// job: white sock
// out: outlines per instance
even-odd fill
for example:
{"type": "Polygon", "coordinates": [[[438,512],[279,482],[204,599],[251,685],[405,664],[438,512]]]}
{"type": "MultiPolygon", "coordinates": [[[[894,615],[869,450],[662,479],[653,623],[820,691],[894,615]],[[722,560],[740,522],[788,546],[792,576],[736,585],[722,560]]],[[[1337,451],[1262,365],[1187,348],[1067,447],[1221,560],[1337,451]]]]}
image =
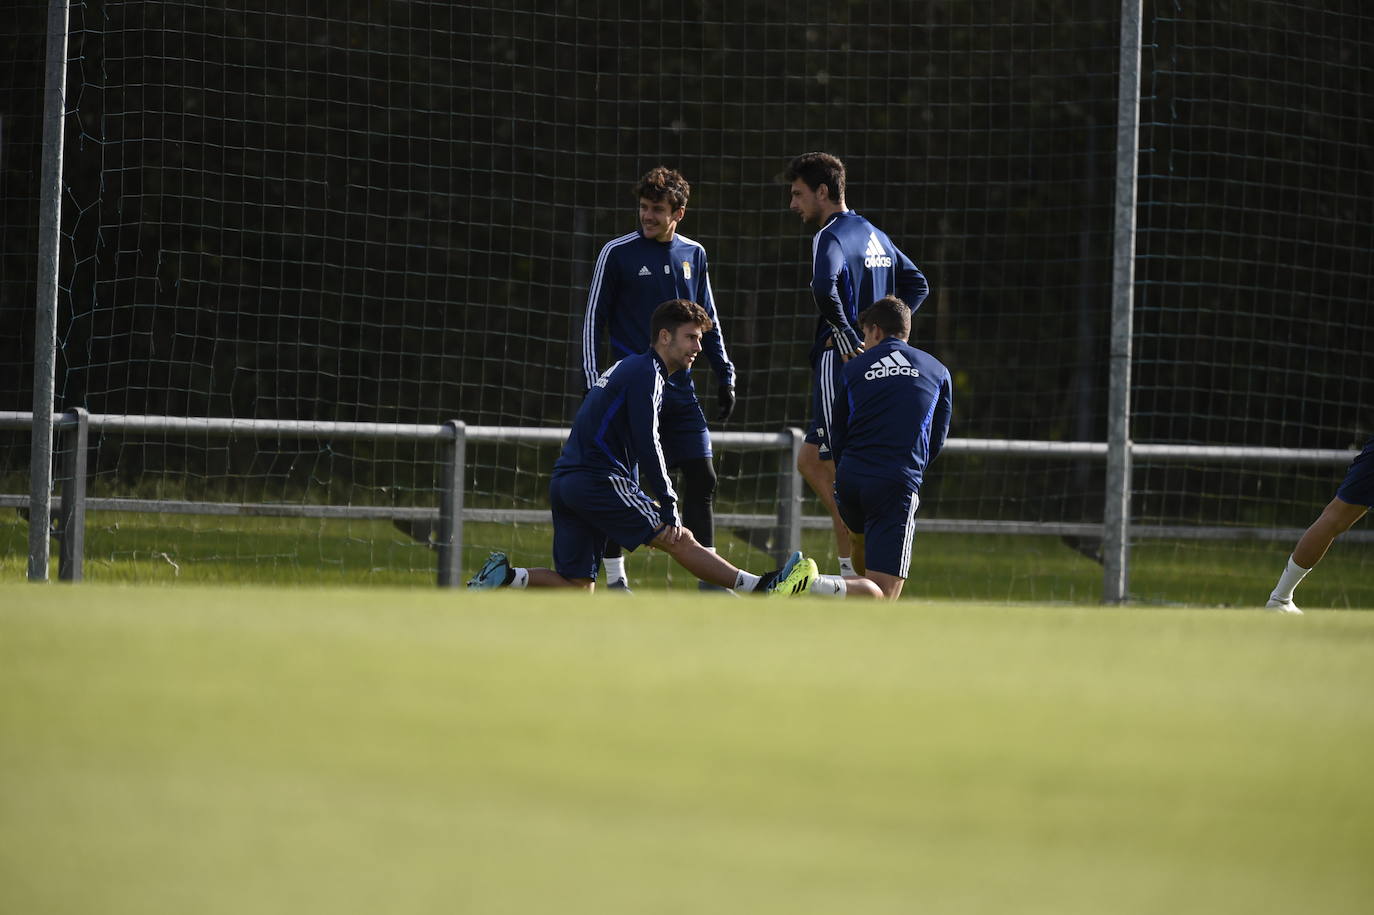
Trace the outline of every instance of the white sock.
{"type": "Polygon", "coordinates": [[[826,575],[822,574],[816,576],[809,589],[810,593],[825,596],[843,598],[847,596],[847,584],[841,575],[826,575]]]}
{"type": "Polygon", "coordinates": [[[509,585],[512,588],[527,588],[529,580],[529,569],[518,567],[513,569],[514,577],[509,585]]]}
{"type": "Polygon", "coordinates": [[[752,591],[761,579],[761,577],[739,569],[733,590],[752,591]]]}
{"type": "Polygon", "coordinates": [[[839,560],[840,576],[856,576],[856,572],[853,565],[851,557],[840,556],[839,560]]]}
{"type": "Polygon", "coordinates": [[[1308,573],[1311,569],[1305,569],[1295,563],[1290,554],[1287,565],[1271,595],[1271,599],[1282,601],[1291,601],[1294,589],[1308,573]]]}
{"type": "Polygon", "coordinates": [[[628,581],[625,569],[625,560],[623,555],[619,557],[603,559],[604,563],[606,575],[606,583],[609,584],[618,580],[628,581]]]}

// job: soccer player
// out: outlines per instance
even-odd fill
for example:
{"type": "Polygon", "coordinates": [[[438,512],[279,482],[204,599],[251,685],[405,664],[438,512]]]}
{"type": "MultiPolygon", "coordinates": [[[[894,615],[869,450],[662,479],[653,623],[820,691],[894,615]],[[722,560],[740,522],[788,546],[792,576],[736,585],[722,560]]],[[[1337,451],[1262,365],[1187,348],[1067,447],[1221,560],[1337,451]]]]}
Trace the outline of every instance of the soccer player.
{"type": "Polygon", "coordinates": [[[662,550],[695,576],[723,588],[783,594],[805,594],[816,574],[815,561],[794,552],[780,573],[758,576],[739,569],[699,543],[677,514],[677,496],[671,484],[660,439],[660,411],[670,377],[688,370],[704,346],[703,338],[712,328],[711,320],[701,305],[681,298],[665,301],[653,312],[647,337],[653,342],[648,351],[619,360],[596,379],[578,411],[561,454],[554,467],[550,490],[554,530],[553,543],[554,569],[512,567],[504,553],[494,553],[467,587],[578,587],[592,591],[608,539],[631,551],[643,544],[662,550]]]}
{"type": "MultiPolygon", "coordinates": [[[[866,576],[889,600],[899,597],[908,574],[920,487],[930,463],[937,457],[946,439],[952,411],[951,375],[945,366],[931,355],[908,344],[912,312],[900,299],[886,295],[857,316],[863,332],[864,351],[845,363],[832,418],[830,443],[836,468],[835,501],[841,518],[861,546],[866,563],[866,576]]],[[[856,580],[845,578],[849,590],[856,590],[856,580]]],[[[812,590],[820,593],[821,581],[812,590]]]]}
{"type": "Polygon", "coordinates": [[[1298,541],[1266,605],[1266,609],[1295,614],[1303,613],[1293,602],[1293,593],[1296,587],[1324,556],[1335,539],[1359,521],[1374,504],[1374,438],[1371,438],[1352,462],[1333,498],[1298,541]]]}
{"type": "MultiPolygon", "coordinates": [[[[589,292],[582,339],[582,356],[586,387],[590,390],[600,375],[598,356],[603,330],[609,342],[610,363],[643,350],[654,308],[667,299],[681,298],[701,304],[712,323],[701,344],[716,376],[718,403],[715,420],[725,422],[735,408],[735,369],[727,355],[709,280],[706,250],[701,244],[676,232],[685,215],[691,186],[679,172],[660,166],[646,173],[633,190],[638,200],[639,229],[605,243],[596,262],[589,292]]],[[[713,499],[717,483],[707,422],[687,368],[666,379],[661,427],[662,445],[667,466],[681,475],[683,523],[706,549],[714,549],[713,499]]],[[[608,543],[605,559],[609,588],[629,588],[620,547],[608,543]]]]}
{"type": "Polygon", "coordinates": [[[840,381],[841,366],[864,350],[863,344],[855,329],[858,313],[886,295],[895,295],[915,311],[928,295],[928,283],[922,272],[884,233],[845,204],[846,167],[836,156],[814,151],[794,158],[783,175],[790,184],[791,209],[805,222],[820,226],[813,240],[812,293],[820,314],[809,358],[813,373],[813,416],[798,461],[798,469],[831,514],[842,575],[864,570],[863,555],[853,550],[850,535],[838,513],[833,496],[835,473],[832,449],[831,410],[840,381]]]}

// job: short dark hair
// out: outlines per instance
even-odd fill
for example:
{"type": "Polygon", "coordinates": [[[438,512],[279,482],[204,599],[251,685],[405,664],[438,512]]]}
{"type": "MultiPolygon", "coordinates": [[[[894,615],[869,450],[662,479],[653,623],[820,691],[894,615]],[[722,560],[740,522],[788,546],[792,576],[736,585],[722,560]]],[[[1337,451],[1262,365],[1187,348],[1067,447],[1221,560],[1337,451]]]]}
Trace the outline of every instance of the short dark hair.
{"type": "Polygon", "coordinates": [[[670,334],[675,334],[678,327],[685,324],[694,324],[700,326],[703,333],[709,332],[714,326],[707,312],[701,305],[686,299],[672,299],[664,302],[657,306],[651,318],[650,346],[657,342],[660,331],[666,329],[670,334]]]}
{"type": "Polygon", "coordinates": [[[673,210],[685,207],[690,195],[690,186],[686,179],[677,171],[663,166],[659,166],[652,169],[643,176],[635,187],[636,198],[646,198],[654,202],[667,201],[673,210]]]}
{"type": "Polygon", "coordinates": [[[900,299],[895,296],[889,295],[877,301],[858,316],[859,327],[876,326],[887,336],[893,336],[905,340],[909,337],[911,328],[911,309],[900,299]]]}
{"type": "Polygon", "coordinates": [[[837,203],[843,200],[845,194],[846,172],[843,162],[835,156],[822,152],[811,152],[800,155],[793,159],[784,173],[784,180],[790,185],[800,177],[812,191],[817,191],[822,184],[828,187],[833,201],[837,203]]]}

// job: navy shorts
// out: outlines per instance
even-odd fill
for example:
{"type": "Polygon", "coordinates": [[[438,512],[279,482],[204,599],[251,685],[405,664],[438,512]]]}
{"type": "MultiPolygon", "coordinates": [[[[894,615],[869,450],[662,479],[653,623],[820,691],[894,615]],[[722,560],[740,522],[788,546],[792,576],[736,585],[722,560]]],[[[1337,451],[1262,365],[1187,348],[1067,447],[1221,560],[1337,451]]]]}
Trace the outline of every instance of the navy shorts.
{"type": "Polygon", "coordinates": [[[836,392],[840,389],[843,361],[833,347],[823,350],[813,370],[813,396],[812,419],[807,429],[804,441],[818,446],[821,460],[833,460],[830,449],[832,416],[836,392]]]}
{"type": "Polygon", "coordinates": [[[550,483],[550,500],[554,530],[553,541],[554,570],[565,578],[596,579],[608,538],[631,551],[653,539],[665,527],[654,500],[632,480],[621,476],[583,472],[571,472],[555,476],[550,483]]]}
{"type": "Polygon", "coordinates": [[[908,578],[915,517],[920,497],[904,483],[839,472],[835,484],[836,505],[841,518],[849,529],[864,535],[864,564],[868,569],[903,578],[908,578]]]}
{"type": "Polygon", "coordinates": [[[1337,498],[1350,504],[1374,508],[1374,438],[1371,438],[1348,468],[1346,475],[1336,494],[1337,498]]]}
{"type": "Polygon", "coordinates": [[[664,386],[664,397],[659,419],[661,444],[666,465],[671,469],[688,460],[712,457],[712,449],[706,418],[695,392],[690,376],[683,372],[678,372],[664,386]]]}

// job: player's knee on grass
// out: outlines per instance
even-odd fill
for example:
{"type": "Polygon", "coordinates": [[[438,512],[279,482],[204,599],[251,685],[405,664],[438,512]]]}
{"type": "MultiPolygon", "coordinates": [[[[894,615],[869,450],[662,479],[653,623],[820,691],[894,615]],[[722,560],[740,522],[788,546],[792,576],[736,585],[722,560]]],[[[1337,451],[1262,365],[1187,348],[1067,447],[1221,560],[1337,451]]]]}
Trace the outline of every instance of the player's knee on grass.
{"type": "Polygon", "coordinates": [[[894,575],[875,571],[870,569],[865,573],[866,577],[876,585],[886,599],[893,599],[899,597],[905,582],[904,578],[894,575]]]}
{"type": "Polygon", "coordinates": [[[892,598],[892,595],[888,594],[873,580],[864,576],[845,576],[848,597],[892,598]]]}

